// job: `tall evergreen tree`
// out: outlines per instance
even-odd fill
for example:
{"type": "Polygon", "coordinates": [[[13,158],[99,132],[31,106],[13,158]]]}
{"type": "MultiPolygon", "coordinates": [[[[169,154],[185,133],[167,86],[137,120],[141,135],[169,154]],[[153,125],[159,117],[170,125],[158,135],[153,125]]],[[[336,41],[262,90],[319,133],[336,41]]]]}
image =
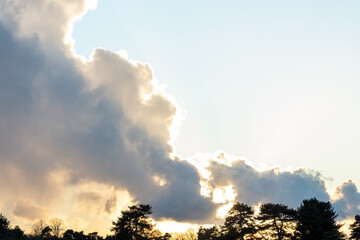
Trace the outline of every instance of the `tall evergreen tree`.
{"type": "Polygon", "coordinates": [[[337,224],[335,220],[337,216],[330,202],[326,202],[320,201],[315,198],[311,198],[313,199],[304,200],[298,210],[297,223],[297,238],[301,240],[340,240],[344,239],[344,235],[339,231],[342,225],[337,224]]]}
{"type": "Polygon", "coordinates": [[[355,221],[350,226],[351,233],[350,235],[350,239],[360,240],[360,215],[356,215],[355,217],[355,221]]]}

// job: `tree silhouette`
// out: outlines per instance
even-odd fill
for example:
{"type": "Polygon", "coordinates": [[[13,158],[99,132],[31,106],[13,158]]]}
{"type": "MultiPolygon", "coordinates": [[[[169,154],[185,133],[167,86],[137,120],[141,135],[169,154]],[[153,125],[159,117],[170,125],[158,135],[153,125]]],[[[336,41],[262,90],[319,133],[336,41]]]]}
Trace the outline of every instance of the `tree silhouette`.
{"type": "MultiPolygon", "coordinates": [[[[103,238],[99,236],[97,232],[93,232],[86,235],[83,231],[78,232],[71,229],[67,229],[63,234],[63,240],[102,240],[103,238]]],[[[105,239],[113,240],[112,239],[114,238],[110,237],[109,237],[105,239]]]]}
{"type": "Polygon", "coordinates": [[[51,234],[52,230],[49,226],[47,226],[42,230],[41,235],[41,237],[44,239],[49,239],[51,238],[51,234]]]}
{"type": "Polygon", "coordinates": [[[258,227],[260,231],[267,231],[268,235],[280,240],[286,239],[290,239],[293,234],[295,230],[295,222],[296,210],[292,209],[285,205],[281,204],[266,203],[261,205],[260,209],[260,213],[256,220],[259,220],[259,225],[258,227]]]}
{"type": "Polygon", "coordinates": [[[235,203],[231,209],[229,210],[228,215],[225,220],[224,227],[225,234],[226,238],[231,239],[238,239],[242,240],[246,239],[252,235],[256,232],[255,225],[253,217],[254,212],[251,207],[245,204],[241,203],[235,203]]]}
{"type": "Polygon", "coordinates": [[[0,237],[4,237],[6,233],[10,228],[10,222],[5,216],[0,213],[0,237]]]}
{"type": "Polygon", "coordinates": [[[72,240],[74,239],[73,234],[74,236],[74,231],[71,229],[69,229],[65,231],[63,235],[63,239],[66,240],[72,240]]]}
{"type": "Polygon", "coordinates": [[[298,210],[297,223],[297,239],[304,240],[339,240],[344,239],[344,235],[339,231],[341,225],[337,224],[335,219],[337,216],[330,202],[326,202],[320,201],[315,198],[311,198],[313,199],[304,200],[298,210]]]}
{"type": "Polygon", "coordinates": [[[223,235],[220,227],[218,226],[214,226],[209,228],[205,228],[202,226],[201,225],[198,231],[198,240],[219,240],[223,238],[223,235]]]}
{"type": "Polygon", "coordinates": [[[360,215],[356,215],[355,218],[354,224],[353,222],[349,227],[351,231],[350,235],[350,239],[360,240],[360,215]]]}
{"type": "Polygon", "coordinates": [[[42,220],[39,220],[39,221],[35,223],[32,227],[32,231],[35,236],[41,236],[42,232],[45,228],[46,227],[46,223],[42,220]]]}
{"type": "Polygon", "coordinates": [[[11,229],[10,225],[10,221],[2,214],[0,212],[0,239],[3,240],[3,239],[8,240],[24,240],[25,238],[24,231],[19,228],[19,226],[14,227],[16,228],[11,229]]]}
{"type": "MultiPolygon", "coordinates": [[[[197,234],[192,228],[183,234],[175,233],[171,234],[167,233],[164,234],[156,228],[150,217],[152,210],[151,206],[144,204],[129,206],[127,210],[123,211],[116,221],[112,221],[114,235],[108,235],[106,238],[99,236],[97,232],[93,232],[86,234],[82,231],[77,232],[71,229],[66,230],[61,236],[64,224],[62,220],[55,218],[51,219],[49,226],[41,219],[32,226],[32,234],[25,235],[23,230],[18,227],[11,228],[9,220],[5,216],[0,213],[0,240],[171,240],[259,240],[345,240],[345,235],[340,232],[341,225],[336,223],[336,214],[330,202],[325,202],[319,201],[315,198],[304,200],[297,211],[282,204],[265,203],[260,206],[260,211],[258,216],[254,216],[254,212],[251,207],[242,203],[235,203],[228,213],[226,217],[223,225],[215,225],[211,227],[199,227],[197,234]]],[[[355,220],[350,226],[351,233],[348,239],[356,240],[360,240],[360,215],[356,215],[355,220]]]]}
{"type": "Polygon", "coordinates": [[[77,232],[76,230],[73,234],[73,236],[74,240],[87,240],[87,238],[85,234],[84,235],[83,231],[77,232]]]}
{"type": "Polygon", "coordinates": [[[62,232],[63,232],[64,228],[63,227],[64,223],[63,220],[56,218],[54,218],[50,220],[50,222],[49,226],[52,230],[53,235],[58,238],[60,237],[62,232]]]}
{"type": "Polygon", "coordinates": [[[8,231],[6,235],[6,238],[4,239],[11,240],[24,240],[25,238],[24,231],[19,228],[19,226],[16,226],[15,228],[8,231]]]}
{"type": "Polygon", "coordinates": [[[151,231],[153,230],[154,225],[150,219],[149,220],[149,215],[152,214],[152,209],[150,205],[139,204],[141,205],[134,205],[129,207],[129,210],[121,211],[121,217],[118,217],[117,221],[113,223],[114,227],[111,229],[115,234],[116,239],[129,240],[135,239],[138,240],[146,239],[150,239],[151,235],[151,231]]]}

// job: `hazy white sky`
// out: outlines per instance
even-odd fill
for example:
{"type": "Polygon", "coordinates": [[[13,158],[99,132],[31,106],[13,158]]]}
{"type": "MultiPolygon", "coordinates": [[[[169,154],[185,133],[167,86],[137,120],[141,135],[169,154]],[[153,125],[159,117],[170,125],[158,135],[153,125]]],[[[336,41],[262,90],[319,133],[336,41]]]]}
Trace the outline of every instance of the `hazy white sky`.
{"type": "Polygon", "coordinates": [[[244,157],[256,163],[277,164],[283,167],[308,167],[336,180],[329,184],[333,186],[349,178],[359,182],[360,134],[360,97],[359,92],[360,34],[359,1],[225,1],[197,1],[133,0],[129,1],[101,0],[96,11],[91,11],[75,27],[73,36],[76,41],[76,52],[88,57],[94,47],[104,47],[115,51],[125,49],[131,58],[150,63],[160,83],[167,85],[167,91],[174,96],[179,104],[186,112],[186,117],[175,144],[178,152],[184,156],[189,156],[199,152],[213,152],[220,149],[226,152],[244,157]]]}

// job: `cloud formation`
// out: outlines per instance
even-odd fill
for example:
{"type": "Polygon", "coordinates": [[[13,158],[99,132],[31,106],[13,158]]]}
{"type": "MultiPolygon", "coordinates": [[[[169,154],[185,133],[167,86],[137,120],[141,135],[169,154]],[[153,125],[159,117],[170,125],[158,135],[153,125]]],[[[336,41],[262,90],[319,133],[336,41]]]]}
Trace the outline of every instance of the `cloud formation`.
{"type": "MultiPolygon", "coordinates": [[[[236,195],[235,200],[252,204],[263,202],[280,202],[296,207],[302,199],[316,196],[322,200],[330,200],[324,181],[320,176],[301,169],[290,172],[273,169],[261,171],[243,161],[238,160],[228,164],[224,155],[196,160],[185,160],[170,156],[173,151],[170,129],[178,113],[178,108],[157,83],[150,65],[129,59],[124,52],[115,53],[104,49],[95,49],[90,60],[85,61],[73,54],[68,36],[75,20],[80,18],[89,8],[91,1],[79,0],[50,1],[40,0],[32,1],[6,0],[0,9],[0,162],[0,188],[3,193],[0,202],[1,209],[11,209],[12,215],[30,220],[49,217],[63,217],[65,221],[76,215],[77,221],[88,225],[119,214],[121,208],[132,202],[150,203],[154,208],[154,218],[201,223],[211,223],[216,217],[216,210],[221,205],[212,201],[217,188],[224,188],[231,185],[236,195]],[[207,186],[208,194],[201,194],[203,186],[207,186]],[[78,205],[91,206],[85,209],[78,205]],[[210,175],[205,176],[202,171],[206,171],[210,175]]],[[[359,206],[352,200],[360,195],[355,185],[349,182],[338,188],[341,198],[336,203],[344,218],[359,206]]]]}
{"type": "MultiPolygon", "coordinates": [[[[320,173],[305,169],[287,170],[283,170],[279,167],[260,169],[255,166],[251,163],[221,152],[218,152],[212,155],[208,154],[200,154],[189,160],[200,170],[205,193],[215,198],[217,190],[221,190],[225,196],[226,190],[230,187],[236,195],[234,201],[241,202],[255,206],[261,203],[281,203],[296,209],[301,204],[302,200],[315,197],[322,201],[330,201],[332,202],[340,220],[352,217],[360,212],[360,193],[354,182],[350,181],[344,183],[336,189],[335,193],[331,195],[328,190],[324,179],[320,173]]],[[[227,203],[226,196],[224,198],[227,203]]]]}
{"type": "MultiPolygon", "coordinates": [[[[151,66],[135,61],[129,60],[126,55],[97,48],[89,61],[83,61],[71,53],[70,46],[61,41],[53,42],[50,38],[64,39],[65,29],[77,14],[83,14],[85,1],[67,1],[61,2],[37,1],[39,11],[53,11],[61,16],[60,20],[52,20],[44,25],[28,16],[36,8],[32,5],[15,0],[14,4],[5,5],[2,11],[7,17],[0,27],[2,52],[0,71],[1,119],[0,123],[1,147],[0,152],[2,189],[8,193],[2,205],[9,205],[20,195],[49,208],[62,209],[70,208],[68,199],[76,199],[83,202],[100,203],[102,199],[95,193],[81,193],[76,196],[76,187],[88,181],[105,184],[117,191],[127,190],[134,200],[153,204],[156,218],[170,218],[183,221],[204,221],[213,214],[216,206],[211,200],[200,195],[199,175],[195,168],[184,160],[168,157],[172,151],[169,129],[177,113],[177,108],[155,82],[151,66]],[[154,177],[164,179],[165,185],[159,184],[154,177]],[[53,24],[50,32],[49,28],[48,24],[53,24]],[[11,182],[11,189],[6,182],[11,182]]],[[[105,202],[105,213],[114,208],[114,195],[105,202]]],[[[76,201],[69,201],[75,206],[76,201]]]]}
{"type": "Polygon", "coordinates": [[[22,201],[17,202],[14,208],[13,213],[15,216],[23,218],[27,220],[32,221],[40,219],[46,218],[47,215],[46,210],[35,204],[31,202],[25,201],[24,200],[22,201]]]}
{"type": "Polygon", "coordinates": [[[211,186],[222,186],[233,185],[235,190],[238,194],[236,198],[237,201],[244,202],[251,204],[256,204],[260,202],[273,202],[286,204],[293,207],[297,207],[303,199],[315,197],[323,201],[328,201],[329,197],[325,187],[325,183],[321,177],[317,175],[309,173],[304,169],[299,169],[292,172],[286,171],[280,172],[280,169],[271,169],[260,172],[248,165],[243,161],[238,161],[233,163],[231,167],[214,162],[212,162],[209,168],[212,174],[211,186]]]}
{"type": "Polygon", "coordinates": [[[344,219],[346,218],[355,216],[360,214],[360,193],[355,183],[350,180],[349,181],[342,184],[342,185],[338,186],[333,197],[335,198],[333,201],[335,209],[337,210],[337,215],[338,213],[339,218],[344,219]]]}

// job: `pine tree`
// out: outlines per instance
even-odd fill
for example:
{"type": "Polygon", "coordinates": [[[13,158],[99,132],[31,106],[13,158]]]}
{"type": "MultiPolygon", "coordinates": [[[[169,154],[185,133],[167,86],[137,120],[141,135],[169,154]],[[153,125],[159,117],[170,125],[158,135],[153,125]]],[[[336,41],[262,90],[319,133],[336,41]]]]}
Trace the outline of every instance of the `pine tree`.
{"type": "Polygon", "coordinates": [[[350,235],[350,239],[360,240],[360,215],[356,215],[355,217],[355,221],[350,226],[351,233],[350,235]]]}
{"type": "Polygon", "coordinates": [[[313,199],[303,200],[303,202],[298,210],[297,225],[297,233],[298,239],[303,240],[340,240],[344,239],[344,235],[339,231],[342,225],[337,224],[335,219],[337,216],[330,202],[324,202],[320,201],[315,198],[311,198],[313,199]]]}

